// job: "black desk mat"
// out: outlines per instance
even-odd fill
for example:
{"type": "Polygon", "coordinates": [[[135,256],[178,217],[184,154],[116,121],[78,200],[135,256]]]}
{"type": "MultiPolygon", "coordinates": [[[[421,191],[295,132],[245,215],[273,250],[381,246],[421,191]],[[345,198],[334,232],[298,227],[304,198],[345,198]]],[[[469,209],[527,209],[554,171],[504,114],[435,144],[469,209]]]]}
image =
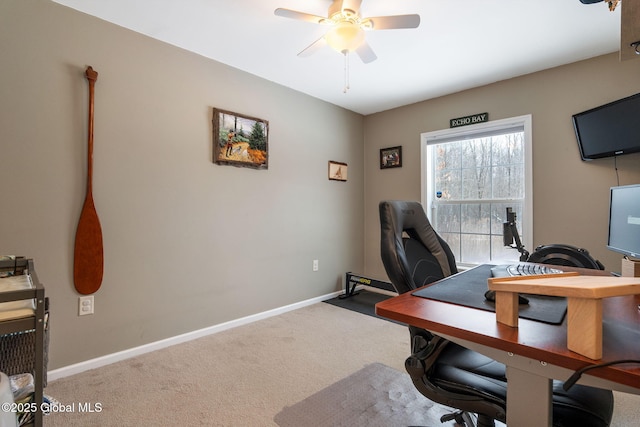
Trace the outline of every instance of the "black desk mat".
{"type": "MultiPolygon", "coordinates": [[[[495,265],[484,264],[448,277],[427,287],[413,292],[413,295],[421,297],[495,312],[495,303],[486,300],[484,294],[488,288],[487,280],[491,277],[491,269],[495,265]]],[[[567,307],[566,298],[558,297],[524,294],[529,300],[529,305],[519,305],[519,317],[551,324],[562,324],[567,307]]]]}

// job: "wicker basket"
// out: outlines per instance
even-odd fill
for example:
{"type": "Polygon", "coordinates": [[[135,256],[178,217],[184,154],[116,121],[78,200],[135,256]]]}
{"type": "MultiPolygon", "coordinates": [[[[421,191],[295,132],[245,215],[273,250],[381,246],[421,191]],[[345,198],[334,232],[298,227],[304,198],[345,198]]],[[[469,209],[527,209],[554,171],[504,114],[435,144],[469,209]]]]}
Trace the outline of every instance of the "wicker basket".
{"type": "MultiPolygon", "coordinates": [[[[4,372],[8,376],[24,373],[30,373],[35,376],[35,352],[36,337],[35,330],[12,333],[0,336],[0,372],[4,372]]],[[[44,333],[44,365],[43,384],[46,388],[47,382],[48,350],[49,346],[49,328],[47,322],[44,333]]]]}

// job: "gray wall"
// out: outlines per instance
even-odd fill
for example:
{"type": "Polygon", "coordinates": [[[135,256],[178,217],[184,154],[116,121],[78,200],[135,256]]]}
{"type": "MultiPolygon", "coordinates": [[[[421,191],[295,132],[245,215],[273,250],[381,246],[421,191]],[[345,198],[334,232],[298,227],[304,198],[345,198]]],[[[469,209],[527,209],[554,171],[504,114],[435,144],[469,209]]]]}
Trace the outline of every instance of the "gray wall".
{"type": "Polygon", "coordinates": [[[363,270],[363,120],[362,116],[45,0],[1,0],[0,5],[0,181],[3,189],[0,211],[0,253],[31,256],[52,303],[50,370],[63,366],[340,290],[343,272],[363,270]],[[86,168],[88,83],[83,73],[89,64],[98,72],[95,107],[94,196],[104,235],[105,267],[102,287],[95,295],[95,315],[79,317],[72,277],[75,230],[84,197],[86,168]],[[212,164],[212,107],[225,109],[270,121],[270,169],[263,171],[212,164]],[[345,183],[328,180],[328,159],[349,163],[349,180],[345,183]],[[312,259],[319,259],[320,271],[312,272],[312,259]]]}
{"type": "MultiPolygon", "coordinates": [[[[420,200],[420,133],[449,128],[449,119],[487,111],[491,120],[531,114],[533,122],[533,166],[534,242],[523,242],[531,252],[539,244],[564,243],[586,248],[610,270],[619,271],[622,256],[606,249],[608,209],[608,188],[618,184],[613,158],[585,162],[581,161],[571,121],[572,114],[640,92],[637,79],[640,72],[640,60],[621,62],[615,53],[501,82],[365,117],[365,270],[371,277],[387,279],[379,255],[379,233],[378,202],[385,199],[420,200]],[[396,145],[403,146],[403,168],[379,170],[379,149],[396,145]]],[[[640,153],[618,157],[619,185],[640,183],[640,153]]]]}

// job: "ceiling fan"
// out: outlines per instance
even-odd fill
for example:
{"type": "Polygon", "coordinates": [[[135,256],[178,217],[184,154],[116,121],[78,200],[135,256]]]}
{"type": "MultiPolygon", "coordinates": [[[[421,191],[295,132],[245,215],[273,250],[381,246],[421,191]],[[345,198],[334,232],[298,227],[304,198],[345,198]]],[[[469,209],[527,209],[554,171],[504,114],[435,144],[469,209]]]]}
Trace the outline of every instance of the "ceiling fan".
{"type": "MultiPolygon", "coordinates": [[[[620,60],[622,61],[639,57],[640,53],[640,2],[633,0],[621,1],[623,0],[604,0],[608,7],[610,11],[614,11],[619,3],[622,7],[621,14],[620,60]]],[[[601,3],[603,0],[580,0],[581,3],[586,4],[601,3]]]]}
{"type": "Polygon", "coordinates": [[[279,8],[274,11],[276,16],[300,20],[328,26],[329,28],[326,34],[301,51],[298,56],[304,57],[309,56],[324,46],[328,45],[339,52],[345,54],[355,51],[364,63],[369,63],[378,58],[365,39],[365,32],[372,30],[416,28],[420,25],[420,16],[416,14],[373,17],[365,18],[360,15],[360,7],[363,0],[334,0],[329,7],[327,17],[324,17],[283,8],[279,8]]]}

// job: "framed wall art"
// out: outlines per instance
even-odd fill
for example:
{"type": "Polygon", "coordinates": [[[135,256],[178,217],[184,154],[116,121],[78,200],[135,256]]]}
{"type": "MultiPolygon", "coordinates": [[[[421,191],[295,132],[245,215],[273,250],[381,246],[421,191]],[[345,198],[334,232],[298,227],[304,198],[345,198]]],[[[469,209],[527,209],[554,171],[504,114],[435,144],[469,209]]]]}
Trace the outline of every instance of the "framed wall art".
{"type": "Polygon", "coordinates": [[[348,165],[345,163],[333,161],[328,161],[328,176],[329,180],[343,181],[347,181],[348,165]]]}
{"type": "Polygon", "coordinates": [[[380,169],[394,168],[398,167],[402,167],[402,146],[395,146],[397,147],[392,147],[380,149],[380,169]]]}
{"type": "Polygon", "coordinates": [[[232,112],[214,108],[213,113],[213,163],[221,165],[229,165],[259,169],[268,169],[268,134],[269,130],[268,121],[261,119],[247,116],[232,112]]]}

